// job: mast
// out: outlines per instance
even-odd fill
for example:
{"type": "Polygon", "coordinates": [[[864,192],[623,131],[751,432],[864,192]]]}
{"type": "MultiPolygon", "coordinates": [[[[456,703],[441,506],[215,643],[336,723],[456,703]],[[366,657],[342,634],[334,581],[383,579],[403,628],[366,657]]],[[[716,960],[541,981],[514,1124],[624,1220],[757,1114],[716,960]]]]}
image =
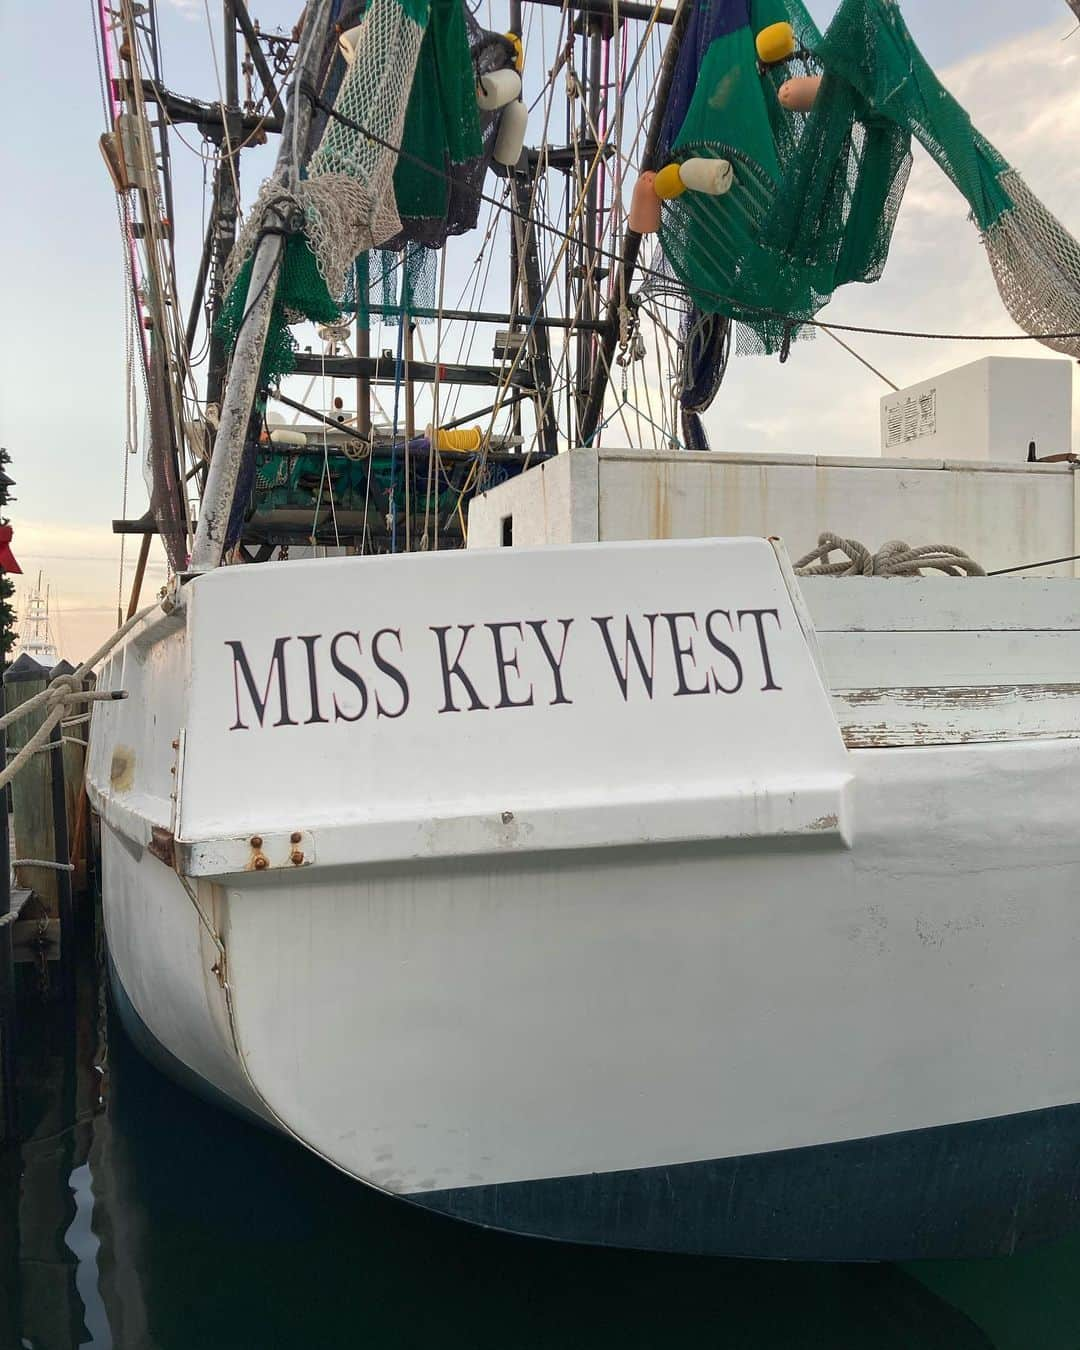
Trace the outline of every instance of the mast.
{"type": "MultiPolygon", "coordinates": [[[[220,562],[270,319],[283,244],[281,233],[264,233],[255,250],[245,308],[246,318],[238,336],[222,404],[219,425],[206,482],[190,566],[192,573],[214,569],[220,562]]],[[[313,105],[298,92],[305,80],[315,81],[316,65],[323,50],[332,0],[313,0],[307,11],[297,59],[297,71],[286,112],[275,177],[286,184],[295,180],[300,168],[297,158],[306,141],[313,105]]],[[[278,210],[268,212],[268,225],[281,229],[288,224],[278,210]]]]}
{"type": "Polygon", "coordinates": [[[224,276],[229,255],[235,242],[238,213],[239,148],[242,137],[238,85],[237,19],[234,0],[223,0],[223,25],[224,103],[221,107],[221,125],[212,131],[219,152],[214,181],[214,208],[207,238],[212,258],[206,405],[220,405],[227,361],[224,340],[216,328],[224,297],[224,276]]]}

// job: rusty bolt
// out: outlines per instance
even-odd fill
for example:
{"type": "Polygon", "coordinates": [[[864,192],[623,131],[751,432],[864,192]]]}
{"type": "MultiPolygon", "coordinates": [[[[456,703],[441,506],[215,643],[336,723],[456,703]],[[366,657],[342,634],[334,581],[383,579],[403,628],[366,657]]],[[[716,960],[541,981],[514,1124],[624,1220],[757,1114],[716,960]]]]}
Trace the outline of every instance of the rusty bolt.
{"type": "Polygon", "coordinates": [[[294,849],[290,854],[290,859],[293,864],[298,866],[302,864],[304,860],[304,853],[298,849],[294,849]]]}
{"type": "Polygon", "coordinates": [[[503,811],[501,817],[502,823],[507,824],[511,823],[514,819],[513,812],[509,811],[503,811]]]}
{"type": "Polygon", "coordinates": [[[302,840],[302,833],[298,831],[291,833],[290,840],[292,844],[299,844],[302,840]]]}
{"type": "Polygon", "coordinates": [[[171,748],[175,750],[179,749],[179,739],[177,738],[172,740],[171,744],[171,748]]]}
{"type": "Polygon", "coordinates": [[[265,856],[260,855],[255,858],[254,863],[255,870],[265,870],[269,865],[268,861],[265,856]]]}
{"type": "Polygon", "coordinates": [[[250,838],[250,844],[252,848],[258,849],[262,848],[263,840],[261,836],[255,835],[250,838]]]}
{"type": "Polygon", "coordinates": [[[171,774],[175,775],[176,771],[176,766],[174,765],[175,766],[171,766],[170,770],[171,774]]]}

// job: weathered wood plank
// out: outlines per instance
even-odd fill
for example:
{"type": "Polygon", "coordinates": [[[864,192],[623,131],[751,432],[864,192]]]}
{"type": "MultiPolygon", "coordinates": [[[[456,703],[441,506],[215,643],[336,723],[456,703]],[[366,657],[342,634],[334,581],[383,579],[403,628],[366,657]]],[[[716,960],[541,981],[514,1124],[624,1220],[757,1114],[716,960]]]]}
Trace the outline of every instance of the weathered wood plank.
{"type": "Polygon", "coordinates": [[[1080,737],[1080,682],[1024,685],[1008,684],[944,688],[909,686],[833,690],[833,704],[846,743],[850,749],[959,744],[981,742],[1080,737]]]}
{"type": "MultiPolygon", "coordinates": [[[[15,857],[54,859],[53,841],[50,758],[46,752],[34,755],[10,784],[12,793],[15,857]]],[[[5,708],[10,711],[44,689],[50,673],[24,655],[4,675],[5,708]]],[[[16,869],[17,883],[34,891],[52,916],[58,916],[57,873],[53,869],[20,867],[16,869]]],[[[8,756],[9,762],[44,722],[44,712],[37,709],[8,728],[8,756]]]]}
{"type": "Polygon", "coordinates": [[[1074,578],[1017,577],[977,578],[802,578],[798,579],[818,632],[842,632],[1014,630],[1080,630],[1080,586],[1074,578]]]}
{"type": "Polygon", "coordinates": [[[818,633],[831,689],[906,687],[944,688],[1014,684],[1038,686],[1065,683],[1080,675],[1080,631],[1005,631],[986,630],[949,632],[818,633]]]}

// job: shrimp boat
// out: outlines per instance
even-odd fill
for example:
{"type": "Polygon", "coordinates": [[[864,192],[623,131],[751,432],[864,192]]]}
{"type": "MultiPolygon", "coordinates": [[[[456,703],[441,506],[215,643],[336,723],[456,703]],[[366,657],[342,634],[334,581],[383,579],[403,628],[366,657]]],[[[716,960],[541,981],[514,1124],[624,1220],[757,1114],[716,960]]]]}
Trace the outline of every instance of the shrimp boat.
{"type": "MultiPolygon", "coordinates": [[[[1080,250],[934,79],[890,0],[845,0],[823,35],[796,0],[682,0],[678,5],[510,2],[496,31],[456,0],[309,1],[296,30],[270,33],[226,0],[220,102],[185,99],[166,87],[154,3],[100,10],[107,121],[101,147],[117,190],[130,264],[133,367],[149,392],[148,514],[116,527],[164,542],[173,575],[163,595],[130,618],[98,681],[127,699],[94,704],[87,783],[101,825],[104,913],[116,1001],[135,1042],[185,1084],[289,1136],[362,1184],[465,1222],[550,1239],[661,1251],[818,1260],[966,1257],[1014,1252],[1080,1224],[1080,856],[1072,810],[1080,759],[1080,499],[1067,455],[1043,462],[953,436],[925,390],[882,412],[907,454],[863,459],[710,453],[704,418],[735,346],[795,358],[835,286],[880,275],[916,136],[927,143],[970,204],[1008,311],[1023,330],[1064,355],[1080,357],[1080,250]],[[187,322],[178,299],[170,130],[199,128],[215,164],[205,242],[187,322]],[[280,156],[237,235],[238,164],[278,131],[280,156]],[[825,533],[841,526],[853,536],[955,541],[955,547],[869,550],[825,533]]],[[[970,378],[1007,379],[1008,361],[970,378]]]]}

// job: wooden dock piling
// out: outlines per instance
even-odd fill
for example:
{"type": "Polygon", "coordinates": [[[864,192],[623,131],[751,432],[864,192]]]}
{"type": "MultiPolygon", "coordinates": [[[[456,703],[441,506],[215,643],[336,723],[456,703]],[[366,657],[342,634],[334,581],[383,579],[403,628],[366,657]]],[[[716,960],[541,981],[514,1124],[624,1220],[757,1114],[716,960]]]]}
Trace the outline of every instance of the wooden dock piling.
{"type": "MultiPolygon", "coordinates": [[[[11,926],[15,960],[37,960],[44,986],[48,987],[47,963],[58,960],[58,978],[53,988],[68,1002],[74,994],[74,970],[69,953],[74,953],[75,895],[86,884],[85,849],[85,820],[79,825],[79,806],[83,789],[85,727],[56,726],[43,752],[33,755],[10,785],[15,857],[15,884],[33,892],[20,924],[11,926]],[[39,860],[41,865],[18,863],[19,858],[39,860]]],[[[42,691],[54,676],[73,673],[74,668],[63,662],[49,671],[24,654],[4,674],[4,700],[8,712],[42,691]]],[[[10,751],[15,754],[40,728],[47,713],[40,707],[10,727],[10,751]]]]}
{"type": "MultiPolygon", "coordinates": [[[[13,927],[10,852],[10,821],[8,813],[8,793],[5,788],[0,794],[0,912],[0,1147],[14,1142],[18,1136],[18,1116],[15,1080],[15,997],[13,951],[13,927]]],[[[0,772],[6,765],[6,730],[0,726],[0,772]]]]}

